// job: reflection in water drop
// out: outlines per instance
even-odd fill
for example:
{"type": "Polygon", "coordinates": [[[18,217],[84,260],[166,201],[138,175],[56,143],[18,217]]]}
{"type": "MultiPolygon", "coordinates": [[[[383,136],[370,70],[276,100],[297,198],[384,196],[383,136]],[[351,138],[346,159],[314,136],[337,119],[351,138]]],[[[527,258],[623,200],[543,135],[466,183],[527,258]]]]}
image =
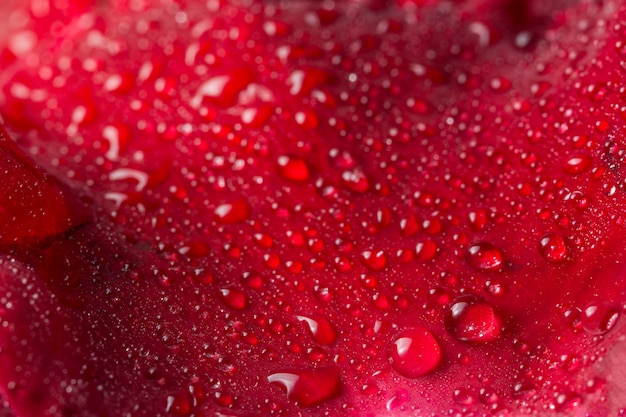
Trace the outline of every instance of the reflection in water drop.
{"type": "Polygon", "coordinates": [[[279,174],[284,178],[291,181],[298,182],[302,182],[308,180],[310,175],[309,169],[306,162],[301,158],[286,156],[282,156],[277,159],[278,170],[279,174]]]}
{"type": "Polygon", "coordinates": [[[610,303],[603,301],[595,301],[585,306],[581,319],[582,327],[588,334],[595,335],[600,335],[606,333],[612,329],[615,325],[619,316],[618,310],[610,303]]]}
{"type": "Polygon", "coordinates": [[[479,242],[469,247],[466,254],[466,259],[469,265],[476,269],[483,270],[498,270],[503,266],[504,256],[502,251],[492,244],[487,242],[479,242]]]}
{"type": "Polygon", "coordinates": [[[501,321],[494,311],[491,305],[475,296],[471,295],[466,295],[457,299],[451,307],[446,322],[448,331],[458,340],[476,342],[490,342],[498,339],[501,333],[501,321]]]}
{"type": "Polygon", "coordinates": [[[563,238],[560,234],[554,233],[548,233],[541,238],[539,244],[539,252],[547,261],[554,262],[558,262],[562,261],[566,259],[568,253],[567,248],[565,242],[563,238]]]}
{"type": "Polygon", "coordinates": [[[304,321],[307,325],[308,329],[316,342],[323,345],[329,345],[334,344],[337,339],[338,334],[336,329],[332,325],[325,317],[317,315],[310,317],[300,315],[295,317],[300,321],[304,321]]]}
{"type": "Polygon", "coordinates": [[[341,384],[340,372],[337,367],[331,366],[331,367],[275,373],[268,376],[267,382],[280,386],[285,392],[290,400],[294,401],[301,407],[310,407],[331,400],[340,396],[342,391],[341,384]]]}
{"type": "Polygon", "coordinates": [[[244,222],[250,215],[251,208],[245,199],[241,198],[217,206],[214,211],[214,217],[217,222],[223,224],[234,224],[244,222]]]}
{"type": "Polygon", "coordinates": [[[398,335],[393,342],[391,354],[391,360],[393,369],[400,374],[408,378],[418,378],[434,371],[440,365],[442,358],[442,354],[441,349],[437,341],[431,333],[427,329],[420,327],[416,327],[405,330],[398,335]]]}

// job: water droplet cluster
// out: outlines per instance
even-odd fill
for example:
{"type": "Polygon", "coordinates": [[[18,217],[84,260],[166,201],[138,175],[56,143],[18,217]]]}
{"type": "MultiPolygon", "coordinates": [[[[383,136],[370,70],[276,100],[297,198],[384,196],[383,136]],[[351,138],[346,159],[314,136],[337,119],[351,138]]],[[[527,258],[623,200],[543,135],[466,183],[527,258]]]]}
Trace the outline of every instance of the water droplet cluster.
{"type": "MultiPolygon", "coordinates": [[[[16,11],[6,35],[0,33],[0,114],[21,148],[63,184],[33,174],[20,158],[0,160],[3,169],[38,198],[30,201],[34,222],[54,225],[39,237],[32,226],[26,247],[17,231],[0,236],[0,248],[15,259],[0,257],[0,274],[25,276],[31,295],[12,282],[0,302],[0,347],[11,370],[27,356],[44,363],[37,381],[15,372],[1,378],[12,401],[22,392],[50,392],[36,409],[67,403],[66,415],[104,403],[115,416],[141,409],[160,416],[226,415],[303,416],[376,414],[413,415],[525,415],[548,411],[568,413],[606,397],[595,367],[619,332],[624,302],[625,153],[622,67],[624,46],[610,43],[584,55],[593,38],[622,37],[625,11],[586,2],[563,15],[553,5],[536,5],[546,19],[483,5],[403,0],[394,1],[257,3],[232,1],[162,2],[110,1],[105,11],[80,2],[64,8],[42,0],[16,11]],[[90,215],[74,217],[61,190],[76,197],[90,215]],[[58,332],[58,348],[48,348],[46,336],[58,332]],[[23,354],[4,341],[20,339],[23,354]]],[[[22,222],[28,217],[1,198],[0,207],[22,222]]],[[[18,196],[14,181],[5,194],[18,196]]]]}

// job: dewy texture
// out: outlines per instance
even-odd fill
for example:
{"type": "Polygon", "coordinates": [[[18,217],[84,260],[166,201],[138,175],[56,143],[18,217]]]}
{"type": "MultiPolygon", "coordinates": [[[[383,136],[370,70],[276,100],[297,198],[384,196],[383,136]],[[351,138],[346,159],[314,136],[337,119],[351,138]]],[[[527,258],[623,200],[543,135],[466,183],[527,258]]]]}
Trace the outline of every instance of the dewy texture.
{"type": "Polygon", "coordinates": [[[238,0],[3,0],[0,5],[0,112],[6,131],[0,134],[0,386],[3,417],[101,417],[490,416],[614,416],[626,414],[626,263],[626,7],[617,1],[427,0],[265,1],[238,0]]]}

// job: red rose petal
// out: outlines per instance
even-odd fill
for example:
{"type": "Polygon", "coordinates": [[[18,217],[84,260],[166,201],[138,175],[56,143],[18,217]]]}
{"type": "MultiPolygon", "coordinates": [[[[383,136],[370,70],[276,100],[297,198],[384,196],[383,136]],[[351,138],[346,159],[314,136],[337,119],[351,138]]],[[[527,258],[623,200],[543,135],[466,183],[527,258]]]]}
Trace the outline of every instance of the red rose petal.
{"type": "Polygon", "coordinates": [[[159,1],[123,2],[13,2],[0,4],[0,111],[7,127],[43,170],[4,147],[1,164],[17,182],[2,182],[2,204],[11,214],[2,229],[13,247],[1,259],[0,389],[16,416],[67,415],[328,415],[542,413],[616,415],[624,397],[620,370],[624,283],[623,108],[623,6],[618,2],[518,2],[513,7],[494,0],[448,3],[425,1],[252,4],[159,1]],[[480,307],[460,312],[455,332],[445,321],[451,304],[466,294],[477,294],[480,307]],[[74,196],[80,196],[93,214],[91,222],[74,219],[74,196]]]}

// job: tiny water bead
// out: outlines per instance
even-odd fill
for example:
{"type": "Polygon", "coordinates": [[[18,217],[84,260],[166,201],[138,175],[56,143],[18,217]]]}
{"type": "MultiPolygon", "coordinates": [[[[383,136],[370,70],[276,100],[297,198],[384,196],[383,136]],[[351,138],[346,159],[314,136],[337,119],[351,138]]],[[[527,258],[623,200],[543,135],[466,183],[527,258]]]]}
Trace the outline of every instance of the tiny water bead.
{"type": "Polygon", "coordinates": [[[462,341],[477,342],[491,342],[496,340],[500,337],[502,329],[502,321],[496,314],[492,306],[478,297],[473,295],[466,295],[457,299],[451,306],[446,321],[446,326],[449,332],[457,339],[462,341]]]}
{"type": "Polygon", "coordinates": [[[390,357],[393,369],[401,375],[410,378],[416,378],[421,377],[430,373],[437,369],[442,361],[443,355],[440,345],[430,331],[422,327],[413,327],[403,331],[392,341],[391,357],[390,357]]]}
{"type": "Polygon", "coordinates": [[[502,268],[504,261],[504,256],[501,250],[491,243],[482,241],[474,244],[469,247],[466,253],[466,260],[470,266],[478,270],[495,271],[499,270],[502,268]]]}
{"type": "Polygon", "coordinates": [[[560,262],[567,259],[568,252],[567,247],[563,238],[560,234],[552,232],[545,235],[540,239],[538,247],[539,252],[543,258],[550,262],[560,262]]]}
{"type": "Polygon", "coordinates": [[[340,396],[342,392],[341,377],[339,368],[332,366],[314,369],[280,372],[269,375],[267,381],[280,387],[284,390],[288,398],[296,403],[301,407],[311,407],[331,400],[340,396]]]}

